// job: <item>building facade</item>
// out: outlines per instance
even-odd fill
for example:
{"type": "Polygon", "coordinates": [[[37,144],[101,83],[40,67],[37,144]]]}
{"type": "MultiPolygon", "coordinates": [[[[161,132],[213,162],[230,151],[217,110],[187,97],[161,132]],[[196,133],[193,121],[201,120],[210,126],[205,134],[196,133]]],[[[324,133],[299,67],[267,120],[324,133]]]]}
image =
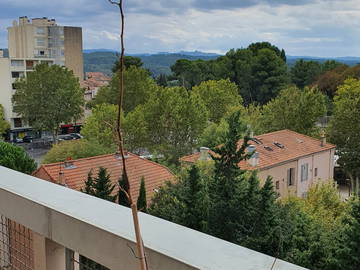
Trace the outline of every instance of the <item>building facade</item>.
{"type": "MultiPolygon", "coordinates": [[[[319,182],[333,179],[334,173],[334,163],[335,145],[326,143],[325,138],[318,140],[311,137],[288,130],[283,130],[256,136],[250,142],[251,144],[247,151],[255,152],[250,159],[239,163],[240,169],[253,170],[257,170],[259,178],[264,182],[269,175],[272,178],[274,187],[277,193],[282,197],[286,197],[290,195],[301,197],[306,197],[309,187],[313,184],[319,182]]],[[[204,160],[209,159],[208,149],[202,148],[200,152],[181,158],[181,162],[186,164],[195,162],[198,160],[204,160]]],[[[242,144],[241,140],[238,145],[242,144]]]]}
{"type": "Polygon", "coordinates": [[[4,107],[5,115],[5,119],[10,122],[11,127],[10,132],[10,139],[21,137],[32,131],[31,127],[18,115],[14,113],[11,100],[12,94],[16,91],[14,83],[19,78],[26,77],[28,73],[33,71],[35,66],[40,63],[55,64],[66,67],[73,71],[75,76],[81,81],[83,80],[82,30],[80,27],[59,26],[54,19],[41,18],[37,18],[30,20],[26,17],[20,17],[18,21],[14,21],[12,26],[8,28],[8,44],[9,56],[7,57],[0,53],[0,102],[4,107]]]}

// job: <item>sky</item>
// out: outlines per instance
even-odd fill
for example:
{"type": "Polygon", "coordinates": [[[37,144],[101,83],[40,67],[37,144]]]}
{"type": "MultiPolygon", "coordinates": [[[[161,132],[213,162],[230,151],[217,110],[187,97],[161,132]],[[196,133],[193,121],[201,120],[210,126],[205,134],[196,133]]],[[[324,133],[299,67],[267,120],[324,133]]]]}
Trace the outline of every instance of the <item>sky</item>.
{"type": "MultiPolygon", "coordinates": [[[[286,50],[287,55],[328,57],[351,56],[360,56],[360,0],[151,0],[124,0],[126,22],[125,31],[126,53],[146,53],[188,51],[200,50],[206,52],[224,53],[230,49],[247,47],[251,42],[266,41],[286,50]]],[[[83,28],[83,41],[85,49],[119,49],[119,12],[117,6],[110,4],[108,0],[0,0],[0,48],[7,48],[7,27],[20,16],[55,18],[59,25],[79,26],[83,28]]]]}

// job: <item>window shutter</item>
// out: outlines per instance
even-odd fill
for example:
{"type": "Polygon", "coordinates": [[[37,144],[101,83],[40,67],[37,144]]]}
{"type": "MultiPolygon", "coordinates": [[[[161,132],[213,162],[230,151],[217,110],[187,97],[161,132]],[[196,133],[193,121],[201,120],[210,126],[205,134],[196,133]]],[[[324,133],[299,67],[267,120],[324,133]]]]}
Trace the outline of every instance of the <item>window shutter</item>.
{"type": "Polygon", "coordinates": [[[291,174],[291,169],[288,169],[287,172],[287,181],[289,187],[291,184],[290,180],[291,174]]]}

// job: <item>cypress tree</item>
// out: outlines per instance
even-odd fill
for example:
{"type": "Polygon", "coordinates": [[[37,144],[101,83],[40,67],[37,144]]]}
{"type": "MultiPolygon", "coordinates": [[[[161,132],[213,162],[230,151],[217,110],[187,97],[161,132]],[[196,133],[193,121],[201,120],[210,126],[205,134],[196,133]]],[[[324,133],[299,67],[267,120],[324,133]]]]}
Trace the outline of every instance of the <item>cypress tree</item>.
{"type": "Polygon", "coordinates": [[[138,210],[143,212],[146,213],[147,213],[147,206],[146,193],[145,180],[143,176],[141,179],[141,181],[139,195],[137,201],[137,206],[138,210]]]}
{"type": "Polygon", "coordinates": [[[209,191],[210,195],[209,229],[212,234],[225,240],[232,241],[236,240],[239,229],[239,222],[242,218],[242,207],[243,202],[239,199],[244,198],[244,193],[246,188],[246,184],[244,180],[244,171],[239,168],[239,162],[249,157],[244,151],[248,145],[249,138],[245,135],[242,146],[238,149],[238,142],[241,138],[242,134],[246,132],[246,125],[240,122],[240,112],[235,112],[228,118],[229,129],[225,137],[225,143],[220,147],[212,149],[216,153],[212,157],[215,162],[214,178],[212,179],[209,191]]]}
{"type": "Polygon", "coordinates": [[[93,186],[93,195],[99,198],[100,198],[113,202],[115,202],[116,198],[116,195],[111,195],[115,187],[111,182],[110,176],[107,172],[106,168],[102,167],[99,167],[97,178],[94,179],[93,186]]]}
{"type": "Polygon", "coordinates": [[[94,181],[92,175],[92,171],[91,169],[88,173],[87,180],[85,182],[85,187],[81,189],[81,192],[91,195],[94,195],[93,184],[94,186],[94,181]]]}
{"type": "Polygon", "coordinates": [[[129,207],[131,206],[126,193],[130,192],[129,191],[129,182],[125,175],[123,174],[119,180],[118,183],[119,187],[118,198],[118,202],[119,204],[124,206],[129,207]]]}

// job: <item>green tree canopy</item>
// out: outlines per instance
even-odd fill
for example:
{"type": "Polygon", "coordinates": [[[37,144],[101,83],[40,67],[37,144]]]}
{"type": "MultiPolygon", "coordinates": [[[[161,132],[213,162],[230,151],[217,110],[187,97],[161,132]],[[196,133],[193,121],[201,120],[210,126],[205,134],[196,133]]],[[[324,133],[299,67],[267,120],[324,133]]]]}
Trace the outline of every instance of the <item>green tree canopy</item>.
{"type": "MultiPolygon", "coordinates": [[[[112,104],[101,104],[96,106],[92,110],[92,114],[87,117],[83,126],[81,132],[85,139],[95,142],[98,144],[103,146],[108,149],[116,149],[115,142],[116,144],[116,132],[117,106],[112,104]]],[[[121,120],[124,120],[123,116],[121,120]]]]}
{"type": "Polygon", "coordinates": [[[71,157],[72,159],[76,159],[90,157],[114,152],[114,148],[105,147],[97,142],[95,141],[89,141],[85,139],[78,140],[64,141],[57,144],[53,145],[51,149],[46,153],[42,162],[44,164],[46,164],[65,161],[67,158],[71,157]]]}
{"type": "Polygon", "coordinates": [[[145,180],[143,176],[141,179],[140,185],[140,189],[139,194],[137,201],[137,208],[138,210],[146,213],[147,211],[147,202],[146,195],[145,180]]]}
{"type": "Polygon", "coordinates": [[[360,123],[359,119],[360,111],[360,80],[354,79],[347,79],[343,85],[338,88],[337,94],[334,98],[334,109],[332,117],[329,124],[329,136],[332,143],[336,144],[339,157],[338,161],[344,169],[350,178],[352,183],[352,189],[356,194],[360,194],[360,123]]]}
{"type": "MultiPolygon", "coordinates": [[[[131,66],[125,70],[124,75],[124,88],[125,86],[123,109],[126,114],[131,111],[138,105],[144,104],[148,99],[152,92],[156,91],[157,85],[155,81],[150,77],[148,72],[144,69],[135,66],[131,66]]],[[[94,99],[88,104],[92,107],[101,104],[105,103],[112,104],[117,104],[119,96],[119,83],[118,74],[114,74],[111,81],[109,85],[101,88],[100,89],[94,99]]]]}
{"type": "Polygon", "coordinates": [[[299,88],[303,88],[312,84],[322,72],[320,63],[316,61],[306,61],[302,59],[296,61],[295,65],[291,68],[290,73],[292,82],[299,88]]]}
{"type": "Polygon", "coordinates": [[[37,129],[51,131],[55,140],[60,124],[78,120],[82,114],[84,102],[83,92],[79,84],[79,80],[73,74],[73,72],[64,67],[56,65],[39,64],[35,68],[33,72],[28,73],[27,77],[20,80],[16,83],[16,91],[12,99],[14,106],[14,112],[19,113],[23,118],[27,119],[32,126],[37,129]]]}
{"type": "Polygon", "coordinates": [[[295,87],[288,87],[280,92],[278,97],[272,100],[267,104],[263,106],[262,112],[263,116],[261,118],[262,125],[264,132],[268,132],[285,129],[289,129],[303,134],[312,135],[317,135],[318,130],[315,124],[319,118],[325,115],[326,111],[326,103],[325,96],[322,94],[315,88],[306,88],[302,91],[295,87]]]}
{"type": "MultiPolygon", "coordinates": [[[[129,56],[125,56],[124,58],[124,62],[125,68],[130,68],[132,66],[136,66],[134,67],[141,68],[143,65],[143,63],[141,59],[137,57],[129,56]]],[[[112,72],[115,73],[119,70],[120,66],[119,67],[119,62],[117,59],[115,63],[114,62],[114,67],[112,68],[112,72]]]]}
{"type": "Polygon", "coordinates": [[[228,79],[224,80],[215,81],[211,80],[209,81],[203,82],[198,86],[192,87],[192,92],[199,95],[204,102],[209,112],[209,119],[210,121],[218,123],[223,116],[229,111],[231,107],[236,107],[242,104],[242,98],[238,94],[238,90],[237,86],[228,79]]]}
{"type": "Polygon", "coordinates": [[[10,130],[10,123],[5,120],[4,110],[2,105],[0,103],[0,141],[1,139],[1,135],[5,133],[9,128],[10,130]]]}
{"type": "Polygon", "coordinates": [[[36,168],[36,164],[34,160],[27,154],[23,148],[14,145],[1,141],[0,142],[0,165],[14,170],[28,174],[29,174],[33,173],[36,168]]]}

